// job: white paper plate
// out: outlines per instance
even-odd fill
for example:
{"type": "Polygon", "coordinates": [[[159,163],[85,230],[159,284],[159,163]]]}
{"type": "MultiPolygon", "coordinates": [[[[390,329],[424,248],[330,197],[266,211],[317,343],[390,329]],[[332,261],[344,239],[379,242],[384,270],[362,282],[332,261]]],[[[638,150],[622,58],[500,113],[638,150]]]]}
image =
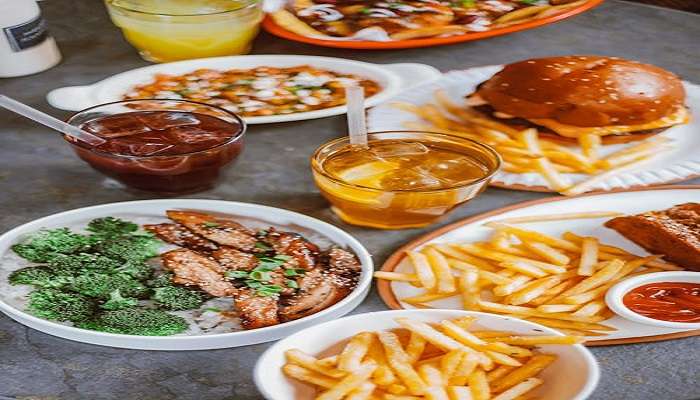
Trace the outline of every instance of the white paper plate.
{"type": "MultiPolygon", "coordinates": [[[[403,90],[424,82],[435,80],[441,76],[438,70],[428,65],[413,63],[383,64],[375,64],[339,58],[295,55],[248,55],[197,59],[153,65],[124,72],[87,86],[74,86],[55,89],[48,93],[47,100],[54,107],[65,110],[78,111],[96,105],[121,100],[134,86],[151,82],[155,74],[168,74],[179,75],[203,68],[222,70],[238,68],[242,69],[262,66],[287,67],[306,65],[341,73],[355,74],[378,82],[383,90],[366,100],[366,107],[374,106],[391,98],[403,90]]],[[[314,119],[347,113],[345,105],[313,111],[281,115],[248,117],[244,118],[248,124],[261,124],[314,119]]]]}
{"type": "MultiPolygon", "coordinates": [[[[488,313],[447,310],[402,310],[361,314],[339,319],[306,329],[280,341],[268,349],[259,359],[254,370],[254,378],[256,385],[267,400],[309,400],[315,398],[313,387],[289,379],[282,373],[281,368],[286,363],[284,351],[294,348],[316,355],[352,336],[363,331],[376,331],[393,329],[399,326],[393,319],[403,317],[428,322],[438,322],[442,320],[470,316],[478,318],[473,325],[476,329],[505,330],[527,335],[562,335],[549,328],[529,322],[488,313]]],[[[531,393],[541,400],[583,400],[590,396],[597,384],[600,375],[597,363],[591,352],[581,345],[546,345],[538,346],[544,352],[556,354],[559,358],[542,373],[544,384],[531,393]]]]}
{"type": "MultiPolygon", "coordinates": [[[[93,218],[111,216],[129,218],[133,220],[146,219],[166,220],[164,212],[169,209],[187,209],[223,213],[237,218],[245,223],[252,222],[267,224],[299,232],[308,237],[320,238],[354,252],[362,264],[362,273],[358,285],[352,293],[333,306],[305,318],[265,328],[227,333],[185,336],[151,337],[105,333],[77,328],[35,317],[13,306],[18,301],[0,291],[0,310],[13,319],[27,326],[55,336],[86,343],[125,348],[153,350],[198,350],[234,347],[276,340],[318,323],[335,319],[351,311],[361,303],[369,291],[373,270],[373,262],[367,250],[352,236],[332,225],[304,215],[281,209],[253,204],[211,200],[170,199],[166,200],[151,200],[114,203],[72,210],[45,217],[20,226],[0,236],[0,260],[10,252],[10,246],[18,242],[23,235],[45,228],[83,226],[93,218]]],[[[0,270],[0,278],[5,283],[7,271],[0,270]]]]}
{"type": "MultiPolygon", "coordinates": [[[[615,193],[602,193],[570,198],[558,198],[538,200],[494,210],[442,228],[415,241],[398,250],[392,257],[403,257],[394,270],[398,272],[413,272],[412,267],[403,253],[408,250],[417,250],[429,244],[482,241],[487,239],[493,230],[482,225],[489,221],[515,217],[550,214],[593,211],[615,211],[627,214],[635,214],[647,211],[664,209],[686,202],[700,202],[700,185],[677,189],[672,186],[615,193]]],[[[635,254],[644,255],[649,254],[616,232],[603,226],[604,219],[585,219],[519,224],[526,228],[557,236],[569,230],[580,235],[597,237],[603,243],[623,248],[635,254]]],[[[664,328],[632,322],[618,315],[602,323],[619,329],[608,335],[588,338],[588,344],[617,344],[608,342],[628,343],[668,339],[674,336],[663,337],[658,335],[691,336],[700,335],[700,331],[664,328]]],[[[403,282],[390,282],[390,288],[397,299],[413,296],[423,291],[403,282]]],[[[450,298],[429,303],[433,308],[462,309],[458,298],[450,298]]],[[[415,308],[409,304],[400,302],[401,307],[408,309],[415,308]]],[[[392,265],[396,262],[390,258],[385,266],[392,265]]]]}
{"type": "MultiPolygon", "coordinates": [[[[681,181],[691,179],[700,175],[700,119],[700,86],[687,82],[683,82],[687,93],[687,104],[695,117],[690,123],[668,129],[662,134],[672,139],[673,150],[664,153],[639,166],[624,171],[601,182],[591,189],[598,191],[649,186],[681,181]]],[[[444,90],[450,98],[459,104],[463,103],[465,96],[473,92],[478,84],[488,79],[502,68],[502,66],[487,66],[458,71],[452,71],[445,74],[439,79],[405,91],[388,102],[381,104],[368,112],[368,126],[371,132],[396,129],[406,129],[404,123],[411,121],[419,121],[418,116],[391,106],[391,101],[398,101],[421,105],[434,102],[434,92],[439,89],[444,90]]],[[[496,186],[513,187],[517,189],[542,191],[550,186],[541,175],[534,173],[520,173],[498,172],[490,183],[496,186]]],[[[605,146],[600,153],[605,155],[630,144],[605,146]]],[[[587,176],[580,174],[563,174],[573,182],[583,181],[587,176]]]]}

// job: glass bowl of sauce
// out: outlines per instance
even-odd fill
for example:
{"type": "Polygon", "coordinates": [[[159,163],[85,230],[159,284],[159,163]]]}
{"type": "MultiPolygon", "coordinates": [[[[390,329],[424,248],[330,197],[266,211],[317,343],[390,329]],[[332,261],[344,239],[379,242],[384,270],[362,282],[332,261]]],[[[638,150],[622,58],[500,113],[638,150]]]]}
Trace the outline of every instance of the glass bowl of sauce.
{"type": "Polygon", "coordinates": [[[115,25],[121,29],[126,40],[136,48],[144,59],[155,62],[166,62],[197,58],[245,54],[250,51],[253,40],[259,32],[259,26],[263,16],[262,0],[105,0],[110,16],[115,25]]]}
{"type": "Polygon", "coordinates": [[[469,201],[483,191],[490,180],[500,167],[500,156],[490,147],[465,138],[428,132],[408,131],[388,131],[368,134],[368,149],[359,149],[350,145],[347,136],[327,143],[317,149],[311,161],[314,180],[321,193],[331,204],[336,215],[349,224],[384,229],[397,229],[423,227],[434,222],[454,208],[469,201]]]}
{"type": "Polygon", "coordinates": [[[606,302],[613,312],[631,321],[662,327],[681,329],[700,329],[700,272],[682,271],[674,271],[672,272],[662,272],[642,275],[628,279],[617,284],[610,289],[606,295],[606,302]]]}
{"type": "Polygon", "coordinates": [[[149,99],[122,101],[95,106],[79,112],[72,116],[68,122],[105,139],[105,143],[94,147],[67,136],[63,137],[73,148],[77,155],[95,169],[129,187],[141,190],[167,194],[190,193],[208,189],[214,186],[223,168],[236,159],[243,149],[243,138],[247,127],[240,117],[224,109],[199,103],[180,100],[159,100],[149,99]]]}

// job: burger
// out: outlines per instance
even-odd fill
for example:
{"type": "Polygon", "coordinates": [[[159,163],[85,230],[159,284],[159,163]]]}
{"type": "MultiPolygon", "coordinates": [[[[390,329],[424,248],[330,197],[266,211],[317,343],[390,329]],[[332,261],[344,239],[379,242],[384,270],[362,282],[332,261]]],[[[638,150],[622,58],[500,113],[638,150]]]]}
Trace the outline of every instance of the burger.
{"type": "Polygon", "coordinates": [[[592,134],[600,136],[604,144],[623,143],[645,139],[673,126],[688,123],[690,115],[685,103],[685,91],[680,79],[672,73],[656,66],[614,57],[592,56],[564,56],[525,60],[508,65],[492,77],[478,86],[476,91],[467,97],[467,103],[471,108],[490,118],[519,129],[537,128],[541,136],[574,143],[582,135],[592,134]]]}

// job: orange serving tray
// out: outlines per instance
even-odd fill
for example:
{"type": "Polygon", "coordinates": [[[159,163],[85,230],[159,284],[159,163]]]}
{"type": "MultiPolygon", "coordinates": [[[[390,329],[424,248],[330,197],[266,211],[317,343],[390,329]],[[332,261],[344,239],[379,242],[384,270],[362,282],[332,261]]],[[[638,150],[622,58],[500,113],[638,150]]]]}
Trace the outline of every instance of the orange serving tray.
{"type": "Polygon", "coordinates": [[[345,41],[320,39],[300,35],[287,30],[278,25],[270,16],[266,16],[262,24],[263,28],[268,32],[274,35],[285,39],[327,47],[375,50],[416,48],[437,46],[472,41],[493,37],[535,28],[557,22],[575,16],[601,4],[605,0],[591,0],[581,5],[551,16],[491,30],[482,32],[474,32],[447,37],[427,38],[392,41],[345,41]]]}

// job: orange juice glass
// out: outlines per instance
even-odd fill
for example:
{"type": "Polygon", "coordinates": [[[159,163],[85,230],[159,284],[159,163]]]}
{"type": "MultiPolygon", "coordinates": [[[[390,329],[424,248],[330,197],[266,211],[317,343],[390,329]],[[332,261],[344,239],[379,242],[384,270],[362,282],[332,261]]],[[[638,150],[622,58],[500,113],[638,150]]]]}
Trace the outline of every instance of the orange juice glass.
{"type": "Polygon", "coordinates": [[[333,211],[345,222],[356,225],[385,229],[397,229],[421,227],[431,224],[455,207],[469,201],[482,191],[502,164],[499,155],[491,147],[465,138],[428,132],[406,131],[388,131],[369,134],[368,148],[362,149],[350,145],[347,137],[337,139],[323,145],[317,149],[311,160],[314,179],[323,196],[331,203],[333,211]]]}
{"type": "Polygon", "coordinates": [[[250,51],[252,42],[259,30],[259,26],[263,16],[262,0],[105,0],[111,19],[121,30],[126,40],[136,48],[144,59],[155,62],[166,62],[198,58],[244,54],[250,51]]]}

